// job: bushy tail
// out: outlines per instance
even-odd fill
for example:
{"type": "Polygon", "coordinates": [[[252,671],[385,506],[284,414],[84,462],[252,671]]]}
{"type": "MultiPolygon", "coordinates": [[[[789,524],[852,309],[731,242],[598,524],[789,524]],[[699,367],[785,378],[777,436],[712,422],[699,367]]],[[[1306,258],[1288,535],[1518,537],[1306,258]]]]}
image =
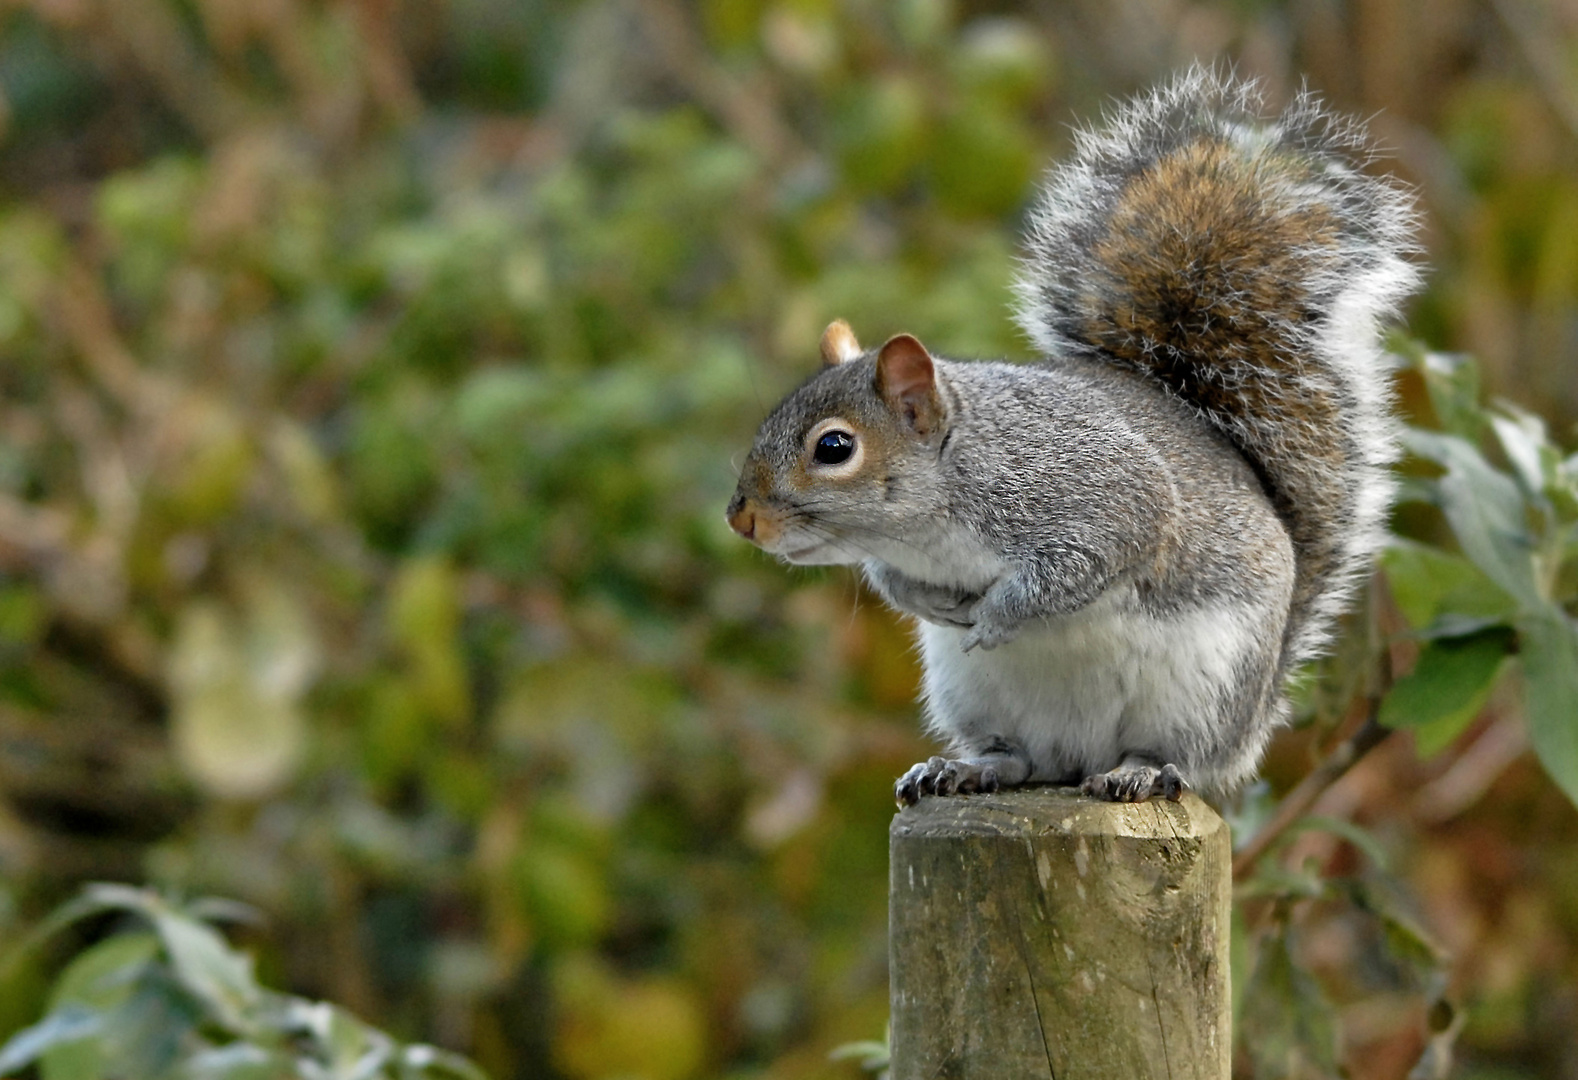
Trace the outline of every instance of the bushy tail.
{"type": "Polygon", "coordinates": [[[1048,356],[1086,354],[1146,373],[1195,406],[1238,445],[1261,477],[1293,539],[1298,570],[1283,669],[1316,654],[1382,539],[1393,457],[1388,364],[1379,343],[1380,325],[1416,285],[1413,199],[1398,182],[1361,173],[1373,155],[1363,127],[1334,115],[1304,92],[1276,119],[1261,119],[1258,87],[1197,66],[1151,94],[1123,106],[1098,129],[1079,132],[1073,160],[1052,169],[1032,217],[1027,264],[1018,287],[1021,325],[1048,356]]]}

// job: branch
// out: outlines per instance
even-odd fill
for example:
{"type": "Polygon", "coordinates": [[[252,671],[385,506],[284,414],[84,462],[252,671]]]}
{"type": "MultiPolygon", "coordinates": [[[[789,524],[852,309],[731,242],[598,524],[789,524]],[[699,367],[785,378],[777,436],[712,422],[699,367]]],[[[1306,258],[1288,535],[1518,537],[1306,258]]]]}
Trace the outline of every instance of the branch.
{"type": "Polygon", "coordinates": [[[775,167],[805,155],[805,147],[781,117],[782,111],[764,82],[749,83],[736,77],[714,60],[690,23],[688,9],[670,0],[642,0],[640,7],[653,48],[669,74],[680,82],[703,109],[713,114],[733,136],[775,167]]]}
{"type": "Polygon", "coordinates": [[[1383,647],[1379,659],[1379,685],[1367,699],[1365,719],[1354,733],[1337,745],[1281,802],[1272,818],[1236,853],[1233,864],[1233,875],[1235,882],[1247,877],[1263,854],[1298,820],[1306,814],[1319,797],[1371,750],[1385,740],[1392,731],[1378,723],[1379,709],[1393,681],[1389,648],[1383,647]]]}
{"type": "Polygon", "coordinates": [[[1578,97],[1572,92],[1567,75],[1567,61],[1558,43],[1559,39],[1551,36],[1534,25],[1527,10],[1515,0],[1491,0],[1491,7],[1508,31],[1532,70],[1536,83],[1546,98],[1549,105],[1574,138],[1578,140],[1578,97]]]}

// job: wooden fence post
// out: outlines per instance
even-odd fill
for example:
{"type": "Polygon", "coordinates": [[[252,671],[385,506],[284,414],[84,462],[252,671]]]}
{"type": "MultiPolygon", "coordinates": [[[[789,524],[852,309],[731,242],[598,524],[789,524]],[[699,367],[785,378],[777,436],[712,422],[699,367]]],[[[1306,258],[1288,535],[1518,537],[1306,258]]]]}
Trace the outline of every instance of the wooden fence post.
{"type": "Polygon", "coordinates": [[[1071,789],[1038,788],[984,796],[928,798],[896,815],[890,829],[890,945],[892,1080],[1157,1078],[1228,1080],[1231,1070],[1229,963],[1231,860],[1228,826],[1193,794],[1176,803],[1112,804],[1081,797],[1071,789]]]}

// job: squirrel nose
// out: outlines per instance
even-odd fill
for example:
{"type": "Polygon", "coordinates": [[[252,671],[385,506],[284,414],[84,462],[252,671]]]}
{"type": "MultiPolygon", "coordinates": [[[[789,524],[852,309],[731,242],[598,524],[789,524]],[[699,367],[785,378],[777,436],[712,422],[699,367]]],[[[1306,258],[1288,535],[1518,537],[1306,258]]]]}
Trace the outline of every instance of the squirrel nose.
{"type": "Polygon", "coordinates": [[[729,505],[726,511],[727,519],[730,526],[734,531],[747,540],[754,540],[756,527],[756,516],[753,510],[746,509],[746,501],[742,496],[736,495],[729,505]]]}

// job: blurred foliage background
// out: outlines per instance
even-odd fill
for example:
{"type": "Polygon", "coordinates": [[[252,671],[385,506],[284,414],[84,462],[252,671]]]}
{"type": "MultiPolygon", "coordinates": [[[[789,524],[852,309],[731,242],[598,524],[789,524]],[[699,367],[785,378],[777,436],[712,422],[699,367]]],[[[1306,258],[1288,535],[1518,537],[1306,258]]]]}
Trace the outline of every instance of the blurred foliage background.
{"type": "MultiPolygon", "coordinates": [[[[1028,5],[932,0],[6,0],[0,4],[0,953],[87,880],[112,879],[243,900],[267,915],[239,936],[270,983],[336,1002],[394,1033],[467,1053],[496,1077],[858,1077],[830,1048],[880,1033],[886,1014],[886,836],[891,778],[929,750],[914,722],[917,674],[904,627],[840,572],[787,572],[730,536],[721,517],[737,463],[768,404],[813,369],[819,330],[841,316],[867,341],[910,330],[945,354],[1028,357],[1007,310],[1020,220],[1036,173],[1068,147],[1071,124],[1196,58],[1230,60],[1282,100],[1302,79],[1372,127],[1422,198],[1432,276],[1408,321],[1430,348],[1478,355],[1488,390],[1543,415],[1570,452],[1578,413],[1578,7],[1569,0],[1050,0],[1028,5]]],[[[1578,1077],[1578,813],[1531,757],[1516,695],[1495,691],[1422,760],[1410,735],[1393,736],[1322,795],[1314,810],[1371,832],[1300,832],[1279,859],[1336,872],[1379,852],[1450,960],[1450,992],[1466,1006],[1457,1075],[1578,1077]]],[[[1392,977],[1363,925],[1335,909],[1306,919],[1289,985],[1312,972],[1331,999],[1348,1076],[1403,1076],[1426,1042],[1426,998],[1392,977]]],[[[3,972],[0,1037],[38,1018],[70,938],[3,972]]],[[[1306,774],[1333,729],[1315,722],[1282,737],[1267,765],[1266,805],[1306,774]]],[[[1422,379],[1402,383],[1409,412],[1431,411],[1422,379]]],[[[1433,518],[1404,510],[1398,526],[1430,540],[1433,518]]]]}

